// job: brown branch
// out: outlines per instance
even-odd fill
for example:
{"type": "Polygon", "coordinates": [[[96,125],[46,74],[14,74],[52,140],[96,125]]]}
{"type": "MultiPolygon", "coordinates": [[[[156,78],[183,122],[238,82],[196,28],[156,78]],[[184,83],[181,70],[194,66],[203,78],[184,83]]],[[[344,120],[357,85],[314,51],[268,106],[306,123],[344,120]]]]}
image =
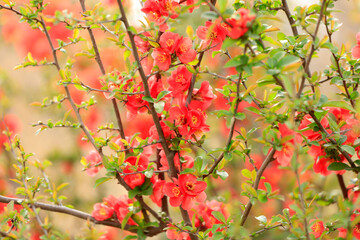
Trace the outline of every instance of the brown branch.
{"type": "Polygon", "coordinates": [[[299,35],[296,25],[295,27],[295,22],[289,9],[289,7],[287,3],[287,0],[282,0],[282,8],[279,9],[282,9],[284,11],[291,26],[292,31],[294,36],[298,36],[299,35]]]}
{"type": "MultiPolygon", "coordinates": [[[[316,49],[314,44],[317,36],[320,24],[322,20],[325,8],[326,2],[326,0],[323,0],[322,3],[320,11],[319,16],[315,29],[314,33],[309,35],[313,38],[312,39],[313,43],[312,43],[310,52],[303,65],[305,73],[307,73],[309,76],[310,70],[309,70],[311,59],[312,61],[313,53],[314,53],[316,49]]],[[[305,86],[305,77],[303,77],[297,94],[297,98],[299,98],[305,86]]]]}
{"type": "MultiPolygon", "coordinates": [[[[80,126],[88,139],[96,150],[98,151],[101,156],[103,155],[101,149],[97,147],[93,137],[91,135],[89,131],[84,124],[78,108],[77,107],[70,93],[69,89],[67,85],[64,85],[65,91],[67,96],[66,96],[69,101],[72,108],[79,122],[80,126]]],[[[45,23],[42,17],[41,16],[40,24],[42,25],[43,31],[45,34],[48,42],[51,48],[56,68],[60,73],[61,68],[57,57],[57,52],[54,47],[52,43],[51,38],[48,31],[45,23]]]]}
{"type": "Polygon", "coordinates": [[[343,176],[339,174],[337,174],[337,179],[339,183],[341,191],[342,191],[342,194],[344,199],[348,199],[348,189],[346,187],[343,176]]]}
{"type": "MultiPolygon", "coordinates": [[[[339,75],[342,79],[343,86],[345,90],[346,94],[349,99],[352,106],[353,107],[355,107],[355,103],[353,99],[352,100],[345,80],[342,73],[341,68],[339,61],[340,60],[336,55],[336,54],[332,52],[332,56],[334,57],[336,63],[337,71],[339,75]]],[[[327,34],[329,38],[329,42],[332,43],[332,34],[329,29],[328,26],[327,17],[325,14],[325,25],[327,34]]]]}
{"type": "MultiPolygon", "coordinates": [[[[166,215],[166,216],[170,217],[169,210],[168,202],[167,197],[165,194],[161,200],[161,209],[166,215]]],[[[156,162],[158,170],[162,166],[160,160],[161,158],[160,153],[160,149],[157,149],[156,152],[156,162]]],[[[160,172],[158,176],[160,180],[165,180],[165,174],[160,172]]]]}
{"type": "MultiPolygon", "coordinates": [[[[188,92],[188,94],[186,98],[185,106],[188,107],[191,102],[192,98],[192,95],[195,84],[197,73],[194,73],[192,76],[190,86],[188,92]]],[[[204,51],[200,53],[198,59],[198,63],[194,66],[196,72],[199,67],[203,58],[205,51],[204,51]]]]}
{"type": "MultiPolygon", "coordinates": [[[[253,187],[256,191],[257,190],[261,179],[263,174],[269,163],[273,161],[274,159],[273,157],[276,151],[274,148],[268,153],[268,154],[265,159],[258,171],[256,177],[253,187]]],[[[252,204],[250,200],[249,201],[246,206],[240,221],[240,225],[243,226],[245,223],[250,213],[252,206],[252,204]]]]}
{"type": "MultiPolygon", "coordinates": [[[[338,146],[336,141],[330,137],[329,133],[326,130],[322,125],[320,121],[315,115],[314,111],[310,111],[309,114],[312,118],[318,127],[319,127],[320,131],[324,133],[327,139],[329,139],[330,142],[335,145],[337,149],[347,160],[351,166],[351,167],[356,168],[356,166],[352,160],[348,153],[341,149],[340,146],[338,146]]],[[[353,171],[357,173],[358,172],[354,169],[353,171]]]]}
{"type": "Polygon", "coordinates": [[[283,224],[278,224],[270,227],[266,227],[262,229],[250,234],[251,237],[255,237],[255,236],[260,234],[264,232],[275,228],[282,227],[284,228],[283,224]]]}
{"type": "MultiPolygon", "coordinates": [[[[138,64],[138,70],[143,84],[145,96],[151,97],[149,87],[145,73],[142,65],[140,59],[136,46],[134,39],[134,34],[130,30],[130,26],[128,20],[126,16],[125,10],[121,0],[117,0],[118,5],[121,13],[121,20],[124,24],[131,43],[132,51],[133,57],[134,55],[135,60],[138,64]]],[[[165,136],[156,112],[153,103],[149,102],[149,107],[156,129],[158,133],[160,142],[166,156],[168,163],[170,171],[170,176],[177,178],[177,171],[174,162],[174,157],[175,153],[169,148],[166,142],[165,136]]]]}
{"type": "MultiPolygon", "coordinates": [[[[61,213],[73,216],[81,219],[90,221],[94,223],[95,224],[108,226],[117,228],[121,229],[121,224],[116,220],[109,220],[99,221],[97,220],[89,214],[81,211],[63,206],[61,206],[49,204],[38,202],[31,203],[33,204],[28,203],[29,206],[33,206],[37,208],[51,212],[54,212],[61,213]]],[[[0,202],[3,203],[8,203],[12,201],[17,205],[22,205],[22,203],[26,200],[24,199],[7,197],[0,195],[0,202]]],[[[154,236],[162,232],[163,227],[150,227],[145,230],[147,230],[146,235],[149,236],[154,236]]],[[[124,229],[131,232],[135,233],[138,231],[135,229],[131,229],[131,227],[132,226],[126,225],[124,229]]]]}
{"type": "MultiPolygon", "coordinates": [[[[159,222],[164,224],[164,223],[159,215],[151,208],[145,203],[142,197],[143,196],[136,195],[135,197],[137,201],[141,204],[142,208],[145,209],[151,213],[159,222]]],[[[116,177],[119,182],[127,191],[131,191],[132,189],[127,184],[122,177],[121,177],[118,173],[116,177]]]]}
{"type": "MultiPolygon", "coordinates": [[[[241,101],[239,94],[240,94],[240,84],[242,81],[242,73],[240,73],[239,76],[236,86],[237,88],[236,99],[237,97],[236,103],[234,107],[234,113],[232,119],[231,127],[229,133],[226,144],[226,148],[228,148],[230,144],[234,133],[236,121],[237,121],[236,117],[237,111],[239,104],[241,101]]],[[[221,153],[221,154],[211,167],[208,173],[203,175],[202,177],[205,178],[212,174],[215,170],[215,169],[222,160],[224,156],[224,152],[221,153]]]]}
{"type": "MultiPolygon", "coordinates": [[[[166,142],[165,136],[153,103],[149,102],[149,109],[153,119],[159,138],[162,147],[166,156],[169,167],[170,173],[170,178],[177,178],[177,170],[175,166],[174,160],[175,152],[170,149],[166,142]]],[[[151,96],[146,76],[141,63],[134,39],[134,35],[130,30],[130,26],[128,20],[126,16],[125,10],[121,0],[117,0],[118,5],[121,13],[121,20],[124,24],[131,43],[132,51],[133,57],[134,55],[135,60],[138,64],[138,69],[144,88],[145,96],[150,97],[151,96]]],[[[180,210],[186,225],[191,226],[191,222],[189,218],[188,212],[180,207],[180,210]]],[[[191,240],[197,240],[197,237],[191,235],[191,240]]],[[[191,95],[190,98],[191,100],[191,95]]]]}

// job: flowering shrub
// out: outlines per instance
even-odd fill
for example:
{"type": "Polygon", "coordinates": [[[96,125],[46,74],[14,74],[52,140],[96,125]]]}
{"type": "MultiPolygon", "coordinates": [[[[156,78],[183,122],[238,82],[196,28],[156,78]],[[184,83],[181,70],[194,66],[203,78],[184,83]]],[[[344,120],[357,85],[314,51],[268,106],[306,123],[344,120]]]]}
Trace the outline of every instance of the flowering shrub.
{"type": "MultiPolygon", "coordinates": [[[[360,55],[359,33],[352,40],[353,47],[337,45],[332,38],[341,25],[333,15],[336,10],[334,0],[324,0],[312,5],[290,9],[286,0],[229,1],[225,0],[142,0],[138,10],[133,1],[121,0],[100,2],[40,0],[18,1],[0,0],[1,28],[5,41],[13,46],[25,60],[14,69],[39,67],[50,83],[47,90],[51,96],[33,102],[31,108],[38,107],[49,109],[56,104],[59,108],[54,116],[63,120],[32,123],[38,133],[56,128],[69,128],[76,132],[76,152],[68,155],[83,167],[84,176],[94,179],[95,189],[88,190],[78,199],[73,198],[74,192],[66,192],[67,183],[57,183],[48,172],[55,168],[51,161],[36,159],[21,143],[19,117],[12,114],[8,99],[12,94],[11,88],[1,85],[0,158],[8,162],[0,167],[0,235],[6,239],[73,239],[69,231],[49,220],[46,212],[63,213],[84,221],[80,239],[142,239],[155,236],[171,239],[250,239],[256,237],[267,239],[360,239],[359,195],[360,147],[359,93],[360,55]],[[329,53],[328,65],[320,70],[313,70],[313,59],[321,50],[329,53]],[[272,25],[272,19],[278,19],[283,13],[292,33],[285,32],[288,26],[272,25]],[[85,201],[91,190],[98,200],[85,201]],[[106,186],[110,186],[111,194],[105,194],[106,186]],[[331,94],[330,88],[338,89],[336,95],[331,94]],[[111,181],[121,185],[112,186],[111,181]]],[[[66,162],[62,154],[59,161],[66,162]]],[[[75,171],[69,167],[66,173],[75,171]]]]}

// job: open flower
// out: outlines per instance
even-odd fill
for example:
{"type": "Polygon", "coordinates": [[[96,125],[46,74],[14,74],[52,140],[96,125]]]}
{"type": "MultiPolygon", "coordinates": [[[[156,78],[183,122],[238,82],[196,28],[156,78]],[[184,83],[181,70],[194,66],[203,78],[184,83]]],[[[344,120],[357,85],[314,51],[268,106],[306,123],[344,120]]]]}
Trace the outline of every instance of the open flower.
{"type": "Polygon", "coordinates": [[[92,177],[96,175],[103,166],[101,163],[102,163],[102,160],[100,154],[96,151],[94,150],[90,152],[85,158],[87,166],[86,171],[87,174],[92,177]]]}
{"type": "Polygon", "coordinates": [[[184,198],[182,203],[182,207],[186,210],[192,208],[194,204],[194,199],[198,202],[203,202],[206,198],[206,193],[203,191],[205,190],[207,186],[206,182],[202,181],[197,181],[197,177],[191,174],[183,174],[179,176],[179,180],[178,180],[181,191],[184,193],[184,198]]]}
{"type": "Polygon", "coordinates": [[[101,221],[111,218],[114,212],[114,210],[110,207],[102,203],[96,203],[93,208],[94,208],[92,215],[96,220],[101,221]]]}
{"type": "MultiPolygon", "coordinates": [[[[316,221],[312,226],[311,228],[312,230],[311,234],[313,234],[315,238],[320,238],[320,237],[324,231],[325,229],[323,221],[316,221]]],[[[311,222],[315,221],[314,219],[309,222],[311,222]]]]}
{"type": "Polygon", "coordinates": [[[157,48],[155,49],[154,49],[152,54],[151,55],[154,59],[154,65],[158,66],[160,70],[165,71],[167,71],[168,70],[171,63],[171,55],[165,50],[161,48],[157,48]]]}

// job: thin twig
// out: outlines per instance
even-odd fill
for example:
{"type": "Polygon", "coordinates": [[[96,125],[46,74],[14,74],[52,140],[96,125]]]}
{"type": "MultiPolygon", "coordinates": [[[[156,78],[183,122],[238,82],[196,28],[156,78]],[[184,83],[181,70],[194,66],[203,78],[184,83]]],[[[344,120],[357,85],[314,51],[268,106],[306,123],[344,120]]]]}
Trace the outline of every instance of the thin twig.
{"type": "MultiPolygon", "coordinates": [[[[88,220],[96,224],[108,226],[117,228],[121,228],[121,224],[116,220],[111,220],[99,221],[97,220],[89,214],[72,208],[68,208],[68,207],[49,204],[38,202],[31,203],[33,204],[28,203],[29,206],[33,206],[40,209],[52,212],[56,212],[65,214],[73,216],[81,219],[88,220]]],[[[25,200],[26,199],[14,198],[8,197],[0,195],[0,202],[4,203],[8,203],[12,201],[17,205],[22,205],[22,204],[25,200]]],[[[156,227],[151,227],[147,228],[147,236],[153,236],[158,234],[162,232],[162,228],[156,227]]],[[[125,229],[125,230],[136,233],[138,231],[130,228],[132,227],[126,224],[125,229]]]]}
{"type": "MultiPolygon", "coordinates": [[[[276,151],[274,148],[268,153],[268,154],[262,164],[257,173],[255,181],[253,185],[253,187],[256,191],[257,190],[261,179],[263,174],[269,163],[273,161],[274,159],[273,157],[276,151]]],[[[240,221],[240,225],[243,226],[245,223],[250,213],[252,206],[252,204],[250,200],[249,200],[246,206],[240,221]]]]}
{"type": "Polygon", "coordinates": [[[262,229],[250,234],[251,237],[253,237],[260,234],[265,232],[266,231],[276,228],[280,227],[284,227],[283,224],[278,224],[270,227],[266,227],[262,229]]]}
{"type": "Polygon", "coordinates": [[[356,168],[356,166],[352,160],[348,153],[341,149],[340,146],[338,146],[336,141],[330,137],[329,133],[326,130],[322,125],[320,121],[315,115],[314,111],[310,111],[309,114],[312,118],[316,124],[319,128],[322,133],[325,134],[326,138],[333,144],[334,144],[339,152],[344,156],[351,166],[353,169],[354,167],[353,171],[357,173],[358,171],[354,168],[356,168]]]}

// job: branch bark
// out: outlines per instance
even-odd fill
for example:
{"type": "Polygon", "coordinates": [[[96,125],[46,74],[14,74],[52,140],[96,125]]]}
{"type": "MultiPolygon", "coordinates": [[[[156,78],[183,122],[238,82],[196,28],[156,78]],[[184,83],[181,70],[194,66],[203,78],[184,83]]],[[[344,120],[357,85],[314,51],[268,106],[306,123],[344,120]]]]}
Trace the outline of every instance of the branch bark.
{"type": "MultiPolygon", "coordinates": [[[[95,224],[108,226],[117,228],[121,229],[121,224],[117,221],[110,220],[100,221],[97,220],[89,214],[81,211],[63,206],[60,206],[49,204],[38,202],[34,202],[36,203],[29,204],[27,205],[36,207],[46,211],[53,212],[61,213],[79,218],[80,219],[87,220],[92,222],[95,224]]],[[[26,200],[24,199],[8,197],[1,195],[0,196],[0,202],[3,203],[8,203],[12,201],[15,203],[13,204],[21,205],[26,200]]],[[[149,236],[154,236],[162,232],[163,228],[161,227],[148,227],[147,230],[146,235],[149,236]]],[[[124,229],[131,232],[136,233],[137,231],[138,230],[133,230],[130,225],[126,225],[124,229]]]]}
{"type": "MultiPolygon", "coordinates": [[[[262,164],[257,173],[255,181],[253,185],[253,187],[256,191],[258,189],[261,178],[267,166],[275,159],[273,158],[276,151],[274,148],[268,153],[268,154],[262,164]]],[[[242,227],[245,223],[250,213],[252,206],[250,199],[245,208],[245,210],[242,216],[240,222],[240,224],[242,227]]]]}

